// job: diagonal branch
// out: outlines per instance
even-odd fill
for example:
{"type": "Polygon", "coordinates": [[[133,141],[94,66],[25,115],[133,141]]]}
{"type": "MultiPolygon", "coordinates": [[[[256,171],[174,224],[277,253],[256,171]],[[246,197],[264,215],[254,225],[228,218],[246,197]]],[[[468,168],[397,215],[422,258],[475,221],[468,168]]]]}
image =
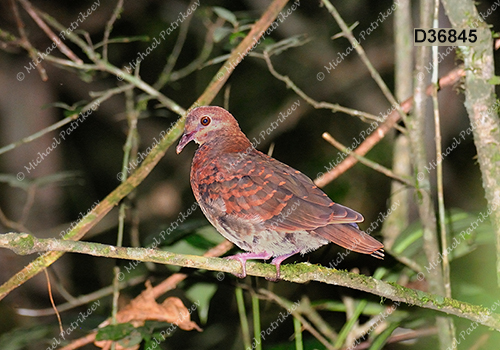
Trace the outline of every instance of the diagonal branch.
{"type": "MultiPolygon", "coordinates": [[[[353,153],[362,156],[366,155],[396,124],[400,119],[400,115],[397,110],[393,110],[386,118],[385,121],[362,142],[360,146],[353,151],[353,153]]],[[[319,187],[323,187],[338,177],[357,163],[358,161],[353,155],[349,155],[339,164],[321,177],[315,180],[315,184],[319,187]]],[[[439,87],[451,86],[457,83],[465,74],[463,67],[458,67],[449,72],[447,75],[439,79],[439,87]]],[[[401,108],[405,113],[409,113],[411,111],[413,104],[413,97],[411,97],[400,104],[401,108]]],[[[426,90],[426,94],[430,96],[433,90],[433,86],[431,83],[426,90]]]]}
{"type": "MultiPolygon", "coordinates": [[[[94,210],[83,218],[66,236],[69,240],[79,240],[106,215],[115,206],[144,180],[164,155],[170,146],[179,138],[183,131],[185,119],[181,117],[166,134],[162,141],[154,148],[144,160],[141,165],[126,181],[121,184],[96,206],[94,210]]],[[[262,16],[254,25],[249,33],[233,51],[227,61],[214,77],[204,92],[198,99],[194,106],[209,104],[221,89],[237,64],[241,63],[241,56],[247,54],[254,43],[275,19],[288,0],[274,0],[262,16]],[[223,77],[219,78],[221,72],[223,77]],[[232,67],[227,70],[227,66],[232,67]]],[[[62,256],[64,252],[48,252],[33,261],[3,284],[0,288],[0,301],[13,290],[35,276],[46,267],[49,266],[62,256]]],[[[131,75],[125,74],[118,68],[104,61],[98,62],[105,67],[102,69],[117,75],[123,74],[124,79],[133,84],[138,80],[144,84],[138,87],[157,96],[163,95],[145,83],[131,75]]],[[[88,47],[80,38],[68,35],[68,39],[74,39],[75,43],[86,46],[85,50],[92,58],[97,59],[95,54],[92,54],[92,48],[88,47]]],[[[176,104],[178,113],[183,114],[184,110],[176,104]]],[[[44,16],[46,20],[52,18],[44,16]]]]}
{"type": "Polygon", "coordinates": [[[331,144],[344,154],[351,155],[358,161],[363,164],[397,181],[410,187],[414,187],[414,184],[410,181],[413,180],[400,176],[391,170],[377,163],[357,154],[352,152],[338,141],[332,137],[329,133],[325,132],[322,136],[325,140],[331,144]]]}
{"type": "MultiPolygon", "coordinates": [[[[19,45],[27,50],[28,54],[34,63],[37,60],[36,49],[31,45],[24,29],[25,26],[20,16],[18,8],[15,0],[11,0],[14,17],[15,17],[19,32],[21,36],[20,44],[19,45]]],[[[37,64],[36,67],[41,77],[42,81],[47,81],[48,77],[46,71],[41,64],[37,64]]]]}
{"type": "Polygon", "coordinates": [[[41,29],[45,32],[48,37],[54,42],[61,52],[73,61],[78,64],[83,64],[83,61],[67,47],[49,27],[39,16],[37,12],[33,8],[30,2],[26,0],[18,0],[22,5],[27,12],[41,29]]]}

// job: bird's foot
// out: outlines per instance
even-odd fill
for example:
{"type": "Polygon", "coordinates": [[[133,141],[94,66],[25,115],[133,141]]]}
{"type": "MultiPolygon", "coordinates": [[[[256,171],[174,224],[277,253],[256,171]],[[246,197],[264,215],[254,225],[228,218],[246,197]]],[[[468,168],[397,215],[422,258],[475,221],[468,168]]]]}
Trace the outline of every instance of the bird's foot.
{"type": "Polygon", "coordinates": [[[242,268],[242,274],[232,273],[236,276],[240,278],[245,278],[246,276],[246,261],[249,259],[261,259],[266,260],[272,257],[272,253],[241,253],[231,256],[225,258],[227,259],[231,259],[240,261],[242,268]]]}
{"type": "Polygon", "coordinates": [[[293,253],[275,257],[272,261],[271,264],[275,265],[276,267],[276,275],[274,278],[270,278],[266,277],[266,280],[276,282],[280,280],[280,265],[284,260],[293,255],[299,252],[300,251],[295,251],[297,252],[293,252],[293,253]]]}

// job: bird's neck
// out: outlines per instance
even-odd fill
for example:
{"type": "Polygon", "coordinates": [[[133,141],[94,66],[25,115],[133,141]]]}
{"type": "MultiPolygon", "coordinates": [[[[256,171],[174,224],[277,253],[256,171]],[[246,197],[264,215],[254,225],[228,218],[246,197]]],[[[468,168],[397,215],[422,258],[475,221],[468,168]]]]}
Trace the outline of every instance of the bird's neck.
{"type": "Polygon", "coordinates": [[[213,154],[219,154],[219,152],[226,153],[230,153],[247,152],[252,145],[248,138],[241,132],[223,135],[213,138],[209,141],[200,146],[200,148],[207,148],[212,150],[213,154]]]}
{"type": "MultiPolygon", "coordinates": [[[[253,150],[253,146],[243,133],[240,135],[225,135],[214,138],[200,145],[195,154],[191,171],[195,169],[202,169],[206,166],[208,166],[221,158],[225,158],[231,154],[246,154],[253,150]]],[[[192,178],[197,176],[200,174],[195,174],[191,173],[192,178]]]]}

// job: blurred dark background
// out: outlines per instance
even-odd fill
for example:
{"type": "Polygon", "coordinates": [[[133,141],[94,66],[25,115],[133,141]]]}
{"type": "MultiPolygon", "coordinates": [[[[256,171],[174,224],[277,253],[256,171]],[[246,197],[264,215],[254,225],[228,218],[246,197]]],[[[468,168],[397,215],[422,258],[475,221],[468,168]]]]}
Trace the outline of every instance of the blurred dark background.
{"type": "MultiPolygon", "coordinates": [[[[22,171],[26,177],[23,181],[0,182],[1,233],[17,231],[9,222],[15,222],[39,237],[57,237],[92,206],[118,186],[127,129],[124,94],[105,101],[32,171],[26,169],[67,126],[0,155],[0,172],[14,178],[22,171]],[[34,180],[58,174],[42,185],[29,186],[34,180]]],[[[300,107],[256,148],[267,153],[272,143],[274,157],[315,179],[340,154],[320,136],[327,131],[346,146],[369,126],[353,116],[313,108],[269,72],[263,59],[248,56],[238,66],[227,82],[229,98],[221,91],[212,105],[227,106],[249,138],[256,137],[295,102],[300,101],[300,107]]],[[[270,36],[267,44],[302,34],[310,41],[271,58],[278,72],[289,77],[310,97],[378,115],[391,107],[355,52],[328,73],[325,67],[349,46],[347,40],[330,38],[341,31],[329,12],[316,2],[302,0],[299,7],[270,36]],[[317,80],[319,71],[325,74],[324,81],[317,80]]],[[[25,71],[31,60],[22,48],[4,45],[0,53],[0,148],[21,139],[64,119],[64,109],[54,105],[57,101],[71,106],[92,99],[88,93],[111,89],[121,84],[115,77],[103,72],[81,73],[43,61],[49,79],[44,83],[36,70],[25,71]],[[19,71],[26,75],[19,81],[19,71]]],[[[189,167],[195,147],[192,143],[178,156],[172,147],[159,164],[126,202],[139,214],[140,246],[146,246],[195,201],[189,183],[189,167]]],[[[204,271],[188,271],[191,275],[171,294],[179,296],[189,305],[197,300],[187,293],[197,287],[208,299],[202,323],[198,315],[192,316],[205,332],[178,330],[174,337],[162,345],[164,349],[241,349],[241,335],[234,294],[235,278],[227,275],[220,283],[215,274],[204,271]]],[[[22,333],[24,339],[34,338],[30,345],[21,345],[15,348],[46,349],[57,332],[56,316],[29,317],[16,314],[16,308],[41,309],[50,307],[45,277],[39,274],[0,302],[0,333],[4,341],[22,333]]],[[[443,161],[446,210],[459,209],[476,217],[486,206],[473,138],[469,136],[443,161]]],[[[386,213],[391,193],[391,179],[359,163],[323,189],[331,198],[362,213],[365,217],[364,230],[381,212],[386,213]]],[[[455,298],[489,307],[499,296],[494,270],[494,244],[486,240],[473,251],[452,263],[452,281],[455,298]]],[[[128,266],[128,262],[66,254],[49,269],[52,281],[66,289],[53,288],[56,304],[65,302],[64,292],[76,297],[111,285],[113,265],[128,266]]],[[[124,9],[114,26],[111,37],[149,36],[151,40],[170,25],[188,5],[188,1],[125,1],[124,9]]],[[[267,8],[269,1],[201,1],[201,6],[193,13],[185,43],[173,71],[182,69],[199,56],[205,40],[208,22],[217,18],[211,6],[220,6],[232,12],[241,23],[254,23],[267,8]]],[[[273,284],[260,279],[246,278],[249,285],[267,288],[291,301],[307,296],[311,301],[366,298],[375,304],[381,302],[379,297],[347,289],[313,282],[303,286],[284,282],[273,284]]],[[[362,43],[367,55],[390,89],[394,90],[394,23],[391,15],[362,43]]],[[[458,85],[440,92],[443,150],[469,125],[463,102],[462,86],[458,85]]],[[[204,90],[221,65],[217,63],[203,67],[180,79],[166,84],[161,92],[185,108],[189,107],[204,90]]],[[[179,117],[150,99],[139,118],[140,151],[144,150],[179,117]]],[[[333,2],[348,25],[360,22],[354,31],[356,37],[394,3],[387,1],[333,2]]],[[[215,244],[223,239],[214,233],[199,209],[163,245],[167,251],[175,244],[179,252],[203,254],[191,244],[180,245],[195,232],[202,237],[206,233],[215,244]]],[[[140,76],[146,83],[153,84],[162,70],[179,34],[178,27],[141,63],[140,76]]],[[[356,269],[368,276],[382,265],[396,277],[405,267],[389,255],[383,262],[353,252],[336,268],[348,270],[356,269]]],[[[67,26],[91,6],[93,2],[32,1],[35,5],[67,26]]],[[[102,0],[97,8],[78,28],[87,32],[94,44],[102,40],[103,30],[117,2],[102,0]]],[[[109,45],[109,61],[118,67],[129,66],[152,42],[136,41],[109,45]]],[[[85,239],[110,244],[116,244],[117,210],[113,210],[85,239]]],[[[34,258],[0,250],[0,279],[2,284],[34,258]]],[[[397,131],[393,131],[368,153],[368,158],[390,168],[397,131]]],[[[41,52],[53,44],[20,6],[20,12],[30,42],[41,52]]],[[[435,313],[401,305],[400,310],[409,312],[401,325],[408,328],[433,325],[435,313]]],[[[178,270],[168,266],[140,264],[129,276],[144,276],[156,283],[178,270]]],[[[288,348],[293,329],[291,316],[264,344],[265,349],[288,348]]],[[[341,249],[332,244],[304,257],[297,256],[285,262],[306,261],[327,266],[341,249]]],[[[82,336],[109,316],[112,301],[110,296],[102,298],[101,308],[71,336],[82,336]]],[[[19,36],[11,2],[0,3],[0,28],[19,36]]],[[[392,349],[436,349],[436,336],[420,338],[411,344],[386,346],[392,349]]],[[[214,44],[210,59],[229,53],[239,40],[227,36],[214,44]]],[[[262,328],[276,319],[281,308],[269,302],[262,302],[262,328]]],[[[347,320],[344,312],[321,312],[331,327],[338,330],[347,320]]],[[[427,133],[429,161],[434,159],[434,128],[430,106],[427,133]]],[[[500,339],[482,327],[464,342],[470,345],[485,337],[487,342],[500,339]]],[[[453,52],[440,64],[440,76],[452,70],[458,61],[453,52]]],[[[69,324],[86,306],[62,313],[63,322],[69,324]]],[[[493,31],[499,31],[500,10],[486,18],[493,31]]],[[[132,298],[144,288],[141,283],[122,292],[122,299],[132,298]]],[[[306,349],[321,348],[309,333],[304,332],[306,349]]],[[[491,7],[492,1],[477,4],[478,11],[484,12],[491,7]]],[[[64,41],[80,58],[86,57],[74,44],[64,41]]],[[[132,245],[127,221],[124,246],[132,245]]],[[[457,330],[469,327],[469,321],[457,320],[457,330]]],[[[414,23],[418,23],[418,2],[413,2],[414,23]]],[[[441,10],[441,27],[449,28],[449,23],[441,10]]],[[[411,206],[413,221],[419,221],[415,206],[411,206]]],[[[144,93],[135,88],[136,100],[144,93]]],[[[374,236],[381,239],[381,232],[374,232],[374,236]]],[[[63,58],[56,50],[52,54],[63,58]]]]}

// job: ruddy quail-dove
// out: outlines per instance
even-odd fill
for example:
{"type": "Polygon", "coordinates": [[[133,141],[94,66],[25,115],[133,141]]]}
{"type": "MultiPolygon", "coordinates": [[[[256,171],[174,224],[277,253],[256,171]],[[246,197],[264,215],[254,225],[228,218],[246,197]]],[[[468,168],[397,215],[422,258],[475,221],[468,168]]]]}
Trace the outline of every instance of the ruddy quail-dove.
{"type": "Polygon", "coordinates": [[[268,259],[274,257],[271,263],[277,267],[276,280],[280,278],[280,265],[283,260],[297,253],[305,254],[331,242],[356,252],[372,255],[377,258],[383,258],[383,244],[361,231],[356,223],[364,221],[362,215],[351,209],[334,202],[305,175],[289,166],[255,149],[252,144],[241,130],[235,118],[223,108],[212,106],[194,108],[187,114],[184,133],[176,149],[178,154],[191,141],[195,141],[199,145],[192,162],[190,181],[194,195],[206,217],[219,233],[246,252],[227,257],[241,261],[242,273],[237,277],[246,277],[246,259],[268,259]]]}

